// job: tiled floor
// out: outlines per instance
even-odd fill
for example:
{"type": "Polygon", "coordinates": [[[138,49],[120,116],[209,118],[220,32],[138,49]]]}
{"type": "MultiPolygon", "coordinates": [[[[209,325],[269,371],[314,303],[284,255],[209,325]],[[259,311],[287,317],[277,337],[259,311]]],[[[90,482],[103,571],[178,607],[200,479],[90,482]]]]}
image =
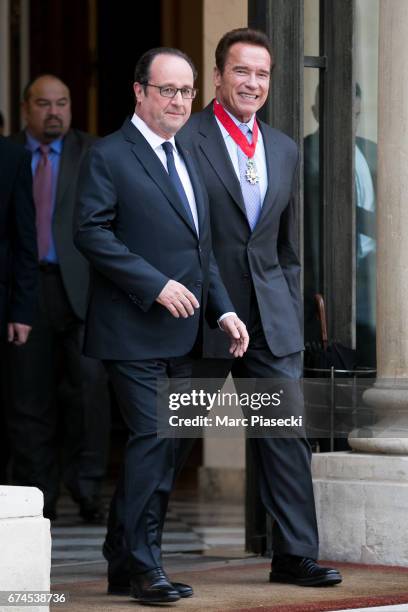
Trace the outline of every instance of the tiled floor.
{"type": "MultiPolygon", "coordinates": [[[[193,494],[183,493],[183,498],[178,498],[170,503],[163,539],[164,556],[174,564],[202,562],[204,557],[209,562],[213,559],[223,557],[231,559],[249,556],[244,553],[244,506],[239,504],[222,504],[195,500],[193,494]]],[[[106,564],[102,554],[102,547],[106,530],[104,525],[86,525],[77,514],[77,506],[66,496],[60,502],[58,520],[52,523],[52,582],[57,583],[79,579],[87,580],[103,576],[106,571],[106,564]]],[[[105,501],[107,506],[110,498],[107,494],[105,501]]]]}

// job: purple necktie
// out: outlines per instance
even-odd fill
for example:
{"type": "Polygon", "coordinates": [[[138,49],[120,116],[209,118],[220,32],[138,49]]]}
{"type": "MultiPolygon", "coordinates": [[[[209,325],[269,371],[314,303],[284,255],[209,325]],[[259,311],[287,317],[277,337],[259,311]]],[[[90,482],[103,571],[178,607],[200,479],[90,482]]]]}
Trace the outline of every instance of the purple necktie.
{"type": "Polygon", "coordinates": [[[37,165],[33,181],[33,193],[36,210],[36,220],[39,258],[41,262],[46,256],[50,247],[51,235],[52,213],[52,165],[48,158],[49,146],[42,144],[40,148],[41,157],[37,165]]]}

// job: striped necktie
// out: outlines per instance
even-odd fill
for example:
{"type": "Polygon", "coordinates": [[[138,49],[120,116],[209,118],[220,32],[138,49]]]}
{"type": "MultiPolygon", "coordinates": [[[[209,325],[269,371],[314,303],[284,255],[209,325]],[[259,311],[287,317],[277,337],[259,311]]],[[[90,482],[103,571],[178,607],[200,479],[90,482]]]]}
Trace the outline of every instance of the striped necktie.
{"type": "MultiPolygon", "coordinates": [[[[252,231],[253,231],[259,218],[262,205],[259,183],[252,184],[246,179],[247,163],[247,157],[240,147],[237,146],[241,189],[245,205],[248,222],[252,231]]],[[[249,142],[252,142],[252,133],[249,127],[245,124],[239,124],[240,129],[246,137],[249,142]]]]}
{"type": "Polygon", "coordinates": [[[41,156],[36,168],[33,180],[33,194],[36,210],[37,239],[38,243],[39,261],[43,260],[46,256],[50,247],[51,239],[52,211],[52,167],[51,162],[48,157],[49,149],[48,145],[40,144],[40,150],[41,156]]]}

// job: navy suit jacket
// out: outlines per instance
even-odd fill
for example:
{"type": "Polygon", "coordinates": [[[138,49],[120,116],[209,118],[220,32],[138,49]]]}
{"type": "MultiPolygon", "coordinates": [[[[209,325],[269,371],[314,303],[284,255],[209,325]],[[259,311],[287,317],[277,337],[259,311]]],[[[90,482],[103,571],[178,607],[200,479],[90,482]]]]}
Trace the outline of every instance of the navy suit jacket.
{"type": "Polygon", "coordinates": [[[208,208],[205,192],[190,157],[179,147],[185,161],[194,190],[199,218],[199,237],[164,167],[147,141],[130,120],[126,120],[121,129],[97,142],[90,150],[83,163],[79,180],[77,210],[75,226],[75,243],[92,265],[91,295],[87,318],[85,354],[102,359],[129,360],[172,357],[187,354],[195,345],[204,313],[212,327],[220,315],[233,309],[220,277],[212,254],[208,208]],[[176,319],[155,300],[170,278],[184,284],[197,297],[201,307],[193,317],[176,319]]]}
{"type": "Polygon", "coordinates": [[[33,321],[38,277],[38,266],[37,243],[35,223],[35,211],[32,196],[32,184],[30,162],[30,156],[22,147],[0,136],[0,336],[6,335],[7,322],[16,322],[31,325],[33,321]]]}
{"type": "MultiPolygon", "coordinates": [[[[300,264],[298,256],[295,190],[295,184],[299,154],[295,142],[281,132],[259,121],[264,143],[268,173],[268,187],[258,222],[252,233],[248,223],[240,184],[231,161],[221,132],[214,116],[211,103],[203,111],[192,116],[179,135],[181,142],[197,161],[209,196],[213,248],[222,278],[239,317],[247,324],[254,290],[259,308],[262,327],[270,350],[277,358],[303,350],[303,318],[300,285],[300,264]]],[[[229,357],[227,344],[223,335],[206,327],[204,331],[204,356],[219,358],[229,357]]]]}

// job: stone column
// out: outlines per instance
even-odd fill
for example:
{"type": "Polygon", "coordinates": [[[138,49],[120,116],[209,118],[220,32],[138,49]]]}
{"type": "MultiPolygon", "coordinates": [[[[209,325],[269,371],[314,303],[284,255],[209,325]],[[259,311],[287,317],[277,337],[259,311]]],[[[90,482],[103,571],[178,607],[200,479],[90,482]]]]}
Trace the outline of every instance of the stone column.
{"type": "MultiPolygon", "coordinates": [[[[203,444],[203,463],[199,473],[200,492],[204,497],[212,500],[243,501],[245,490],[245,438],[243,434],[240,438],[218,438],[204,437],[203,444]]],[[[215,64],[215,48],[222,35],[233,28],[246,27],[248,23],[248,9],[246,0],[203,0],[203,104],[207,105],[214,95],[213,72],[215,64]]],[[[231,385],[230,378],[226,385],[231,385]]]]}
{"type": "Polygon", "coordinates": [[[367,391],[364,396],[365,402],[376,409],[378,424],[372,428],[372,438],[360,438],[351,436],[349,441],[353,449],[361,452],[408,453],[408,61],[408,2],[404,0],[380,0],[379,36],[378,115],[378,169],[377,198],[377,380],[373,388],[367,391]]]}
{"type": "Polygon", "coordinates": [[[215,64],[215,60],[214,55],[216,46],[219,40],[224,33],[234,28],[247,27],[248,23],[248,9],[246,0],[203,0],[203,101],[203,105],[207,105],[214,96],[213,71],[215,64]]]}
{"type": "Polygon", "coordinates": [[[379,105],[377,231],[377,346],[378,376],[374,386],[365,392],[364,399],[369,406],[373,407],[378,419],[368,437],[359,438],[357,432],[348,439],[354,452],[316,454],[313,458],[314,485],[320,537],[320,554],[322,558],[345,561],[408,566],[408,550],[403,535],[408,531],[408,239],[408,65],[408,0],[380,0],[379,47],[379,105]]]}

